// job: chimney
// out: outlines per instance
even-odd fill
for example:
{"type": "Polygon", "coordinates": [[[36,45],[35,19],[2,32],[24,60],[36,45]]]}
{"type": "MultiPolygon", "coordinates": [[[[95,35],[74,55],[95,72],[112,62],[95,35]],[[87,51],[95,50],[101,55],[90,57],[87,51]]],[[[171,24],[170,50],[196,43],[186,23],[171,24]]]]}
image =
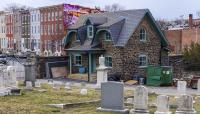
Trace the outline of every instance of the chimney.
{"type": "Polygon", "coordinates": [[[193,24],[193,14],[189,14],[189,28],[192,28],[193,24]]]}

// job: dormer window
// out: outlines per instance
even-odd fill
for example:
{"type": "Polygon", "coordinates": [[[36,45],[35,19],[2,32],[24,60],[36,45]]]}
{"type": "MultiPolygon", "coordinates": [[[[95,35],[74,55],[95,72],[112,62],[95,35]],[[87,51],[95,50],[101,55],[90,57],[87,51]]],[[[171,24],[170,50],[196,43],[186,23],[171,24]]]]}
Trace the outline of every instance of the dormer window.
{"type": "Polygon", "coordinates": [[[92,38],[93,38],[94,33],[94,29],[92,25],[88,25],[87,28],[87,37],[91,39],[92,38]]]}
{"type": "Polygon", "coordinates": [[[141,28],[140,31],[140,41],[145,42],[147,41],[147,33],[145,29],[143,28],[141,28]]]}
{"type": "Polygon", "coordinates": [[[111,37],[110,33],[106,32],[104,37],[105,41],[111,41],[111,37]]]}

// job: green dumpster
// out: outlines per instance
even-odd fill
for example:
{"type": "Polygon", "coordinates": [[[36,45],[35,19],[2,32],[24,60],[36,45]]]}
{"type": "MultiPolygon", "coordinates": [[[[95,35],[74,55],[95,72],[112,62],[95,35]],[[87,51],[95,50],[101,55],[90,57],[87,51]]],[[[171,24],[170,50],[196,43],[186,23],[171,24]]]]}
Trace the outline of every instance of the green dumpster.
{"type": "Polygon", "coordinates": [[[147,85],[152,86],[156,86],[167,85],[171,85],[172,83],[172,67],[168,66],[148,66],[147,69],[147,85]]]}

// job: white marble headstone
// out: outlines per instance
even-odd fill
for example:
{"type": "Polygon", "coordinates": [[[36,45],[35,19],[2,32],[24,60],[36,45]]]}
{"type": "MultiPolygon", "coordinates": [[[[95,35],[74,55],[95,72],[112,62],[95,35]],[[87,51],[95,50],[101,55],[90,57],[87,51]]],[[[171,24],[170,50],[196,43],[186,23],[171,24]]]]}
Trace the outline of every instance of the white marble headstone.
{"type": "Polygon", "coordinates": [[[144,110],[148,109],[148,91],[146,87],[142,86],[139,86],[135,89],[134,94],[134,108],[137,109],[144,109],[144,110]]]}
{"type": "Polygon", "coordinates": [[[178,81],[177,84],[177,89],[179,94],[185,94],[186,92],[187,85],[186,81],[178,81]]]}
{"type": "Polygon", "coordinates": [[[54,82],[53,85],[53,89],[60,90],[60,84],[54,82]]]}
{"type": "Polygon", "coordinates": [[[198,79],[197,87],[198,93],[199,96],[200,94],[200,79],[198,79]]]}
{"type": "Polygon", "coordinates": [[[178,107],[176,111],[176,114],[196,114],[196,112],[194,108],[193,107],[193,97],[190,95],[181,95],[178,100],[178,107]]]}
{"type": "Polygon", "coordinates": [[[157,98],[157,111],[153,114],[171,114],[171,112],[169,110],[169,97],[165,95],[159,95],[157,98]]]}
{"type": "Polygon", "coordinates": [[[26,89],[31,90],[33,89],[32,82],[30,81],[26,81],[26,89]]]}
{"type": "Polygon", "coordinates": [[[70,90],[71,90],[72,86],[72,84],[68,82],[65,84],[65,89],[70,90]]]}
{"type": "Polygon", "coordinates": [[[88,94],[88,90],[85,88],[84,88],[80,90],[80,94],[83,95],[87,95],[88,94]]]}
{"type": "Polygon", "coordinates": [[[38,88],[42,87],[41,86],[41,82],[36,81],[35,83],[35,87],[38,88]]]}

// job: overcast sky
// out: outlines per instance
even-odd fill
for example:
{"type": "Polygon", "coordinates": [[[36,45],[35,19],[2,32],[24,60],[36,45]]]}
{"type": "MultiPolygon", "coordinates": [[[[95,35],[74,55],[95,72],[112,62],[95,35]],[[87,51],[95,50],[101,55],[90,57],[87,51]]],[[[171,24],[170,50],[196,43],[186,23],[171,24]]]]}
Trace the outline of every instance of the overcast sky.
{"type": "Polygon", "coordinates": [[[188,14],[192,12],[195,16],[197,11],[200,11],[200,0],[1,0],[0,9],[3,10],[8,4],[15,3],[32,7],[36,7],[52,5],[63,3],[75,4],[94,8],[96,6],[103,8],[104,8],[105,5],[110,5],[114,3],[117,3],[124,7],[126,8],[124,9],[138,9],[147,8],[151,11],[153,15],[156,19],[160,18],[169,19],[175,19],[180,18],[181,15],[184,15],[184,18],[188,18],[188,14]]]}

